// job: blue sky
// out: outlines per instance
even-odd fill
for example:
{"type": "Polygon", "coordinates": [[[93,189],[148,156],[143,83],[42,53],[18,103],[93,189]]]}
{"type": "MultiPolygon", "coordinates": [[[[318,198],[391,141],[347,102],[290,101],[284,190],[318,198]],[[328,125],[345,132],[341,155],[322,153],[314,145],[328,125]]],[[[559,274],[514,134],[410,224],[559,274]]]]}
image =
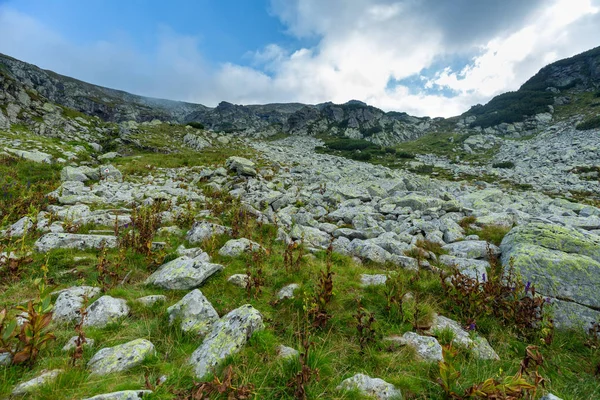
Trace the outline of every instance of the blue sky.
{"type": "Polygon", "coordinates": [[[579,53],[600,44],[600,0],[416,0],[131,0],[76,1],[72,0],[0,0],[0,52],[82,80],[143,95],[195,102],[213,106],[224,100],[242,104],[276,102],[341,102],[358,99],[386,110],[404,111],[414,115],[445,116],[457,115],[477,103],[485,103],[496,94],[515,89],[547,63],[579,53]]]}

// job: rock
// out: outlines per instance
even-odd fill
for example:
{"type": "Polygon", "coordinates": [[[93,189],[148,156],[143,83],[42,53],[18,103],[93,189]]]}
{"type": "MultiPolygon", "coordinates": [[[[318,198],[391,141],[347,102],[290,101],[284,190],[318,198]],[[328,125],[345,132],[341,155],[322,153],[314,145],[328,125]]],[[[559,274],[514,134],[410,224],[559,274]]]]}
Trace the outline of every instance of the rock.
{"type": "Polygon", "coordinates": [[[444,250],[448,251],[449,255],[461,258],[472,259],[489,259],[488,249],[495,256],[500,254],[500,249],[494,245],[485,241],[477,240],[466,240],[448,244],[442,247],[444,250]]]}
{"type": "Polygon", "coordinates": [[[87,365],[90,370],[92,375],[105,375],[111,373],[125,371],[142,363],[147,356],[154,354],[155,350],[153,344],[147,340],[143,339],[137,339],[127,343],[108,348],[104,348],[98,351],[90,360],[87,365]]]}
{"type": "Polygon", "coordinates": [[[152,394],[153,392],[149,390],[127,390],[123,391],[115,392],[110,393],[98,395],[88,398],[82,400],[140,400],[146,395],[152,394]]]}
{"type": "Polygon", "coordinates": [[[36,150],[32,151],[27,151],[25,150],[5,148],[3,150],[9,153],[20,158],[38,163],[42,163],[51,164],[53,163],[53,157],[49,154],[41,152],[36,150]]]}
{"type": "Polygon", "coordinates": [[[372,275],[366,274],[361,274],[361,286],[365,287],[368,286],[372,286],[385,285],[387,280],[387,275],[379,274],[372,275]]]}
{"type": "Polygon", "coordinates": [[[111,323],[117,322],[121,318],[126,317],[130,311],[125,300],[111,297],[111,296],[106,295],[101,297],[93,303],[87,308],[87,315],[84,321],[84,326],[102,328],[111,323]]]}
{"type": "Polygon", "coordinates": [[[351,241],[349,246],[349,250],[352,254],[362,258],[368,260],[378,263],[384,263],[390,260],[392,255],[387,251],[381,247],[377,245],[370,242],[364,241],[357,239],[351,241]]]}
{"type": "Polygon", "coordinates": [[[299,284],[293,283],[284,287],[278,292],[277,296],[279,300],[281,300],[289,298],[294,298],[294,293],[300,286],[299,284]]]}
{"type": "Polygon", "coordinates": [[[44,253],[50,250],[59,248],[68,249],[84,250],[106,248],[116,248],[118,244],[117,236],[92,235],[63,233],[47,233],[35,242],[34,247],[36,251],[44,253]]]}
{"type": "Polygon", "coordinates": [[[59,293],[53,309],[53,321],[61,323],[79,322],[81,318],[80,311],[84,301],[84,297],[92,298],[93,297],[100,293],[100,288],[87,286],[80,286],[78,287],[74,287],[64,290],[59,293]]]}
{"type": "MultiPolygon", "coordinates": [[[[534,222],[513,228],[504,238],[501,245],[502,253],[502,262],[505,267],[512,263],[517,272],[521,274],[524,280],[534,284],[537,292],[553,298],[558,298],[563,301],[556,304],[556,314],[565,314],[561,309],[565,307],[567,302],[572,302],[578,305],[592,308],[596,310],[600,307],[600,259],[600,236],[588,233],[571,228],[556,225],[534,222]]],[[[559,318],[564,326],[577,326],[577,315],[572,315],[568,318],[559,318]]],[[[581,311],[581,322],[586,320],[585,312],[581,311]]],[[[570,311],[576,311],[580,307],[570,307],[570,311]]]]}
{"type": "Polygon", "coordinates": [[[345,379],[341,384],[337,386],[336,390],[358,390],[363,395],[380,400],[397,399],[402,399],[401,391],[391,384],[379,378],[372,378],[366,375],[359,373],[350,378],[345,379]]]}
{"type": "Polygon", "coordinates": [[[6,352],[2,352],[1,354],[0,352],[0,366],[9,366],[12,362],[12,356],[10,353],[6,352]]]}
{"type": "Polygon", "coordinates": [[[27,216],[20,219],[15,223],[13,224],[6,230],[5,235],[6,237],[17,238],[23,237],[25,235],[31,230],[33,226],[33,221],[27,216]]]}
{"type": "Polygon", "coordinates": [[[220,320],[213,325],[211,332],[207,335],[202,344],[191,356],[190,363],[194,368],[195,374],[198,378],[202,378],[211,371],[211,369],[219,364],[227,357],[238,352],[246,343],[255,331],[263,329],[264,327],[261,313],[248,304],[231,311],[220,320]]]}
{"type": "Polygon", "coordinates": [[[190,290],[200,286],[204,281],[214,274],[223,270],[223,266],[219,264],[213,264],[190,258],[186,256],[182,256],[163,265],[146,280],[146,284],[153,284],[165,289],[178,290],[190,290]]]}
{"type": "Polygon", "coordinates": [[[201,336],[205,336],[210,330],[212,326],[219,318],[218,314],[213,307],[200,290],[194,289],[180,300],[179,302],[167,309],[170,325],[178,321],[183,332],[194,332],[201,336]]]}
{"type": "Polygon", "coordinates": [[[45,371],[35,378],[20,384],[12,391],[12,396],[22,396],[27,394],[40,388],[40,387],[52,382],[64,371],[60,369],[55,369],[57,370],[45,371]]]}
{"type": "Polygon", "coordinates": [[[442,353],[442,347],[436,339],[432,337],[418,335],[417,333],[411,332],[407,332],[401,337],[392,337],[390,339],[403,345],[406,345],[414,349],[419,357],[426,361],[439,361],[443,360],[442,353]]]}
{"type": "MultiPolygon", "coordinates": [[[[76,348],[76,344],[78,337],[79,336],[74,336],[69,339],[69,341],[63,346],[62,350],[66,352],[72,350],[76,348]]],[[[93,347],[95,340],[91,338],[86,338],[85,342],[82,347],[93,347]]]]}
{"type": "Polygon", "coordinates": [[[200,221],[193,224],[192,228],[187,232],[186,239],[191,243],[199,243],[212,237],[217,235],[228,234],[232,233],[231,229],[220,225],[204,221],[200,221]]]}
{"type": "Polygon", "coordinates": [[[166,296],[162,295],[151,295],[147,296],[136,299],[136,301],[148,307],[152,306],[157,303],[162,302],[163,304],[167,300],[166,296]]]}
{"type": "Polygon", "coordinates": [[[251,161],[247,159],[240,157],[236,157],[234,156],[227,159],[225,164],[228,169],[235,172],[239,175],[252,176],[256,176],[255,164],[251,161]]]}
{"type": "Polygon", "coordinates": [[[246,288],[248,283],[249,278],[247,274],[234,274],[227,279],[227,281],[237,286],[242,288],[246,288]]]}
{"type": "Polygon", "coordinates": [[[446,255],[441,255],[438,260],[442,264],[449,267],[456,267],[461,273],[470,277],[474,279],[483,280],[483,274],[487,274],[487,270],[490,266],[489,262],[484,260],[479,260],[463,258],[446,255]]]}
{"type": "Polygon", "coordinates": [[[122,173],[116,168],[112,165],[103,165],[98,167],[99,179],[110,181],[122,182],[123,178],[122,173]]]}
{"type": "Polygon", "coordinates": [[[120,156],[119,153],[115,152],[109,152],[96,157],[99,159],[97,160],[105,161],[103,160],[108,160],[116,158],[120,156]]]}
{"type": "Polygon", "coordinates": [[[219,250],[219,255],[223,256],[234,257],[240,256],[246,252],[264,251],[264,248],[259,244],[253,241],[244,238],[238,239],[232,239],[226,242],[224,246],[219,250]]]}
{"type": "Polygon", "coordinates": [[[562,400],[562,399],[550,393],[547,394],[540,398],[540,400],[562,400]]]}
{"type": "Polygon", "coordinates": [[[432,326],[426,333],[434,336],[436,333],[445,329],[448,329],[454,333],[453,344],[457,344],[471,350],[479,359],[490,360],[498,360],[500,359],[498,355],[490,345],[486,339],[478,336],[472,339],[468,332],[465,330],[455,321],[440,315],[436,315],[433,320],[432,326]]]}
{"type": "Polygon", "coordinates": [[[65,166],[61,171],[61,181],[65,182],[70,181],[86,182],[91,179],[89,175],[93,173],[93,169],[88,167],[75,167],[65,166]]]}
{"type": "Polygon", "coordinates": [[[304,240],[304,242],[310,246],[318,248],[327,248],[331,239],[327,233],[320,230],[312,227],[299,225],[295,225],[290,232],[290,237],[295,240],[304,240]]]}
{"type": "Polygon", "coordinates": [[[279,345],[277,349],[277,354],[278,358],[283,359],[290,359],[298,356],[300,354],[299,353],[296,349],[282,345],[279,345]]]}

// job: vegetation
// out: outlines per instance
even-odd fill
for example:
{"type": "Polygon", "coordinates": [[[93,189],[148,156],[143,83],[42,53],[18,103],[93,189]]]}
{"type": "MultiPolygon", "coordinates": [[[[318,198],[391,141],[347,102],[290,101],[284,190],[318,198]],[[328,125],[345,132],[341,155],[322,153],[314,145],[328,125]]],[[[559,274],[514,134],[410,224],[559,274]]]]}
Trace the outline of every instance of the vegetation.
{"type": "Polygon", "coordinates": [[[600,116],[596,116],[588,119],[576,125],[576,129],[579,130],[587,130],[596,129],[600,128],[600,116]]]}
{"type": "Polygon", "coordinates": [[[199,122],[188,122],[187,125],[192,127],[196,129],[204,130],[205,128],[203,124],[199,122]]]}
{"type": "Polygon", "coordinates": [[[515,166],[514,162],[510,161],[504,161],[506,162],[501,162],[493,163],[492,166],[493,168],[497,168],[510,169],[514,168],[515,166]]]}

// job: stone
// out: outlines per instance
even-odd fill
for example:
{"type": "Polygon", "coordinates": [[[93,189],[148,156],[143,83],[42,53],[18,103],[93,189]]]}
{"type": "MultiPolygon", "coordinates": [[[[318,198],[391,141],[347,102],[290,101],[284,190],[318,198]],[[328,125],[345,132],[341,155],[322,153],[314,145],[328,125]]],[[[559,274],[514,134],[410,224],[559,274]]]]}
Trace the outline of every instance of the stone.
{"type": "Polygon", "coordinates": [[[35,242],[34,247],[36,251],[44,253],[50,250],[59,248],[68,249],[85,250],[105,248],[116,248],[118,244],[117,236],[92,235],[65,233],[46,233],[35,242]]]}
{"type": "Polygon", "coordinates": [[[495,256],[500,254],[500,249],[493,244],[479,240],[466,240],[448,244],[442,247],[445,250],[452,256],[469,259],[488,259],[488,249],[495,256]]]}
{"type": "Polygon", "coordinates": [[[116,168],[112,165],[103,165],[98,167],[99,179],[110,181],[122,182],[123,178],[122,173],[116,168]]]}
{"type": "Polygon", "coordinates": [[[186,256],[182,256],[163,265],[146,279],[146,284],[152,284],[166,289],[177,290],[190,290],[200,286],[206,280],[214,274],[223,270],[223,266],[219,264],[212,264],[199,260],[190,258],[186,256]]]}
{"type": "Polygon", "coordinates": [[[12,362],[12,356],[10,353],[6,352],[2,352],[1,354],[0,352],[0,366],[9,366],[12,362]]]}
{"type": "Polygon", "coordinates": [[[242,288],[246,288],[248,283],[249,278],[247,274],[234,274],[227,279],[227,281],[237,286],[242,288]]]}
{"type": "Polygon", "coordinates": [[[368,260],[378,263],[384,263],[390,260],[392,255],[387,251],[381,247],[371,242],[363,241],[359,239],[355,239],[350,242],[349,249],[350,253],[357,256],[362,258],[368,260]]]}
{"type": "Polygon", "coordinates": [[[126,390],[122,391],[109,393],[98,395],[88,398],[82,400],[140,400],[146,395],[152,394],[153,392],[149,390],[126,390]]]}
{"type": "Polygon", "coordinates": [[[228,169],[235,172],[239,175],[252,176],[256,176],[255,163],[245,158],[233,156],[227,159],[225,164],[228,169]]]}
{"type": "Polygon", "coordinates": [[[433,320],[432,326],[426,333],[434,336],[441,330],[448,329],[454,333],[453,344],[457,344],[471,350],[477,358],[487,360],[498,360],[500,359],[498,355],[490,345],[486,339],[478,336],[472,339],[468,332],[461,327],[459,323],[455,321],[440,315],[436,315],[433,320]]]}
{"type": "Polygon", "coordinates": [[[255,251],[264,251],[264,248],[259,244],[253,241],[243,238],[239,239],[232,239],[226,242],[224,246],[219,250],[219,255],[223,256],[234,257],[240,256],[246,252],[255,251]]]}
{"type": "Polygon", "coordinates": [[[84,297],[92,298],[93,297],[100,293],[100,288],[87,286],[79,286],[63,290],[59,293],[54,305],[53,312],[53,321],[61,323],[78,322],[81,320],[80,310],[84,302],[84,297]]]}
{"type": "Polygon", "coordinates": [[[111,373],[124,371],[134,367],[140,364],[149,356],[155,353],[154,345],[150,341],[143,339],[137,339],[127,343],[99,350],[90,360],[87,365],[90,370],[92,375],[105,375],[111,373]]]}
{"type": "Polygon", "coordinates": [[[97,160],[105,161],[103,160],[108,160],[116,158],[120,156],[119,153],[115,152],[109,152],[96,157],[99,159],[97,160]]]}
{"type": "Polygon", "coordinates": [[[540,400],[563,400],[553,394],[549,393],[540,398],[540,400]]]}
{"type": "Polygon", "coordinates": [[[150,296],[146,296],[136,299],[136,301],[144,305],[145,306],[150,307],[157,303],[161,302],[162,303],[166,302],[167,298],[166,296],[162,295],[148,295],[150,296]]]}
{"type": "Polygon", "coordinates": [[[195,289],[186,295],[177,303],[167,309],[170,325],[177,321],[180,325],[182,331],[187,332],[193,332],[201,336],[205,336],[210,330],[212,326],[219,318],[218,314],[213,307],[200,290],[195,289]]]}
{"type": "MultiPolygon", "coordinates": [[[[600,236],[581,231],[573,228],[544,223],[532,222],[512,229],[504,238],[501,245],[502,253],[502,262],[505,267],[512,263],[516,271],[522,275],[523,279],[534,284],[537,292],[545,296],[562,299],[556,305],[556,314],[567,314],[560,309],[566,307],[568,302],[597,310],[600,306],[600,250],[600,236]]],[[[559,318],[563,326],[572,327],[577,325],[577,313],[567,318],[559,318]]],[[[580,321],[584,323],[587,319],[585,310],[581,310],[580,321]]],[[[578,311],[581,307],[569,307],[569,311],[578,311]]]]}
{"type": "Polygon", "coordinates": [[[401,391],[391,384],[379,378],[372,378],[366,375],[359,373],[350,378],[348,378],[343,381],[337,386],[336,390],[358,390],[362,395],[379,400],[398,399],[402,399],[401,391]]]}
{"type": "Polygon", "coordinates": [[[33,226],[33,221],[27,216],[20,219],[15,223],[10,226],[6,231],[4,235],[7,237],[16,238],[20,238],[24,236],[31,230],[33,226]]]}
{"type": "Polygon", "coordinates": [[[17,149],[11,149],[5,147],[3,150],[13,155],[23,159],[38,163],[42,163],[51,164],[54,162],[53,157],[49,154],[35,150],[33,151],[29,151],[17,149]]]}
{"type": "Polygon", "coordinates": [[[91,179],[88,175],[90,172],[91,168],[87,167],[77,167],[65,166],[61,171],[61,181],[65,182],[68,181],[72,181],[85,182],[91,179]]]}
{"type": "Polygon", "coordinates": [[[232,233],[231,229],[220,225],[204,221],[200,221],[193,224],[192,228],[188,232],[186,235],[186,239],[191,243],[199,243],[212,237],[217,235],[228,234],[232,233]]]}
{"type": "Polygon", "coordinates": [[[247,304],[231,311],[217,322],[213,326],[211,332],[207,335],[199,348],[195,350],[190,359],[190,363],[193,367],[196,375],[199,379],[211,372],[212,368],[218,365],[227,357],[240,351],[255,331],[264,329],[262,316],[258,310],[254,309],[251,305],[247,304]]]}
{"type": "Polygon", "coordinates": [[[387,275],[379,274],[372,275],[366,274],[361,274],[361,286],[365,287],[368,286],[372,286],[385,285],[387,280],[387,275]]]}
{"type": "Polygon", "coordinates": [[[299,225],[295,225],[292,229],[289,234],[292,239],[297,240],[303,240],[307,245],[318,248],[327,248],[329,245],[331,239],[329,234],[318,229],[313,227],[299,225]]]}
{"type": "Polygon", "coordinates": [[[22,396],[27,394],[38,389],[43,386],[54,381],[64,370],[59,369],[54,370],[45,371],[35,378],[17,385],[12,392],[12,396],[22,396]]]}
{"type": "Polygon", "coordinates": [[[111,297],[111,296],[106,295],[101,297],[93,303],[87,308],[87,315],[84,321],[84,326],[102,328],[111,323],[115,323],[120,319],[127,316],[130,310],[125,300],[111,297]]]}
{"type": "Polygon", "coordinates": [[[281,359],[290,359],[298,356],[300,354],[299,353],[296,349],[282,345],[279,345],[277,349],[277,357],[281,359]]]}
{"type": "Polygon", "coordinates": [[[489,262],[485,260],[480,260],[463,258],[446,255],[441,255],[438,260],[442,264],[448,267],[455,267],[463,274],[468,276],[473,279],[483,280],[483,274],[487,274],[487,271],[490,266],[489,262]]]}
{"type": "MultiPolygon", "coordinates": [[[[76,348],[76,341],[77,343],[78,336],[72,336],[63,347],[62,350],[66,352],[72,350],[76,348]]],[[[91,338],[86,338],[83,347],[93,347],[95,342],[95,340],[91,338]]]]}
{"type": "Polygon", "coordinates": [[[277,296],[279,300],[288,299],[294,298],[294,293],[300,286],[299,284],[293,283],[288,285],[287,285],[281,289],[280,290],[277,295],[277,296]]]}
{"type": "Polygon", "coordinates": [[[406,332],[403,336],[390,338],[390,339],[403,345],[406,345],[414,349],[418,356],[425,361],[431,362],[443,360],[442,353],[442,348],[437,339],[427,336],[422,336],[412,332],[406,332]]]}

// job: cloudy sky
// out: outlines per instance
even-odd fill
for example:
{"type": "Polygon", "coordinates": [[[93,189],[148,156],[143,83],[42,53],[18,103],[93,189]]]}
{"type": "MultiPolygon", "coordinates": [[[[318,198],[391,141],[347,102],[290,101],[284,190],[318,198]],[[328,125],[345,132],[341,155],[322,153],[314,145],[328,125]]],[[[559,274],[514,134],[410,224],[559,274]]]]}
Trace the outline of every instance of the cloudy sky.
{"type": "Polygon", "coordinates": [[[404,111],[417,116],[452,116],[466,111],[471,105],[486,102],[496,94],[516,89],[544,65],[600,45],[600,0],[200,0],[112,0],[92,1],[70,0],[0,0],[0,52],[54,71],[89,82],[148,96],[195,102],[213,106],[222,100],[240,104],[279,102],[318,103],[328,101],[340,103],[356,98],[385,110],[404,111]]]}

